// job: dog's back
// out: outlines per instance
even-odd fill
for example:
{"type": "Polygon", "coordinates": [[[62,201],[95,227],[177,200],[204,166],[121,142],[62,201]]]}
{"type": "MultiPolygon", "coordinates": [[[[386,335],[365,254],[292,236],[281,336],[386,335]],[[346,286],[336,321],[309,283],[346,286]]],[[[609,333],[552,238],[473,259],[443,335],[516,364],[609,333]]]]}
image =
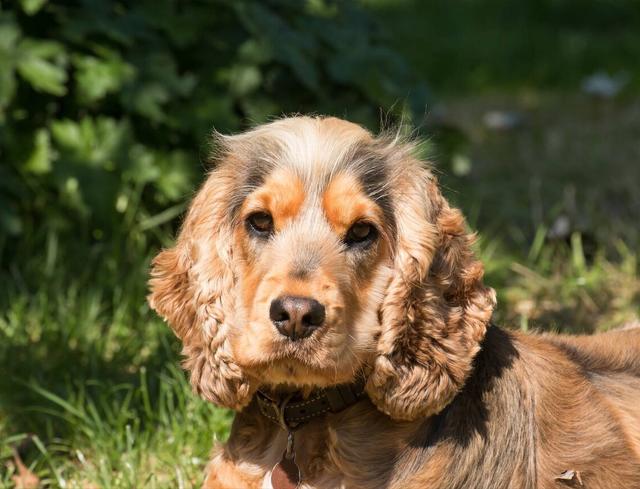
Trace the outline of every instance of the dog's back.
{"type": "Polygon", "coordinates": [[[545,335],[546,339],[559,346],[576,362],[584,368],[586,372],[601,375],[623,374],[629,376],[640,377],[640,325],[636,325],[591,336],[545,335]]]}
{"type": "Polygon", "coordinates": [[[465,388],[443,414],[443,425],[435,445],[454,442],[454,463],[446,469],[435,471],[430,467],[417,479],[434,487],[512,488],[550,489],[575,485],[596,489],[640,488],[640,328],[591,336],[526,335],[490,327],[476,362],[476,367],[465,388]],[[563,481],[562,476],[576,479],[563,481]]]}
{"type": "Polygon", "coordinates": [[[536,336],[515,335],[515,343],[522,357],[522,366],[530,377],[527,382],[534,390],[537,433],[536,450],[538,487],[555,487],[555,480],[565,471],[579,472],[586,488],[640,488],[640,327],[587,336],[546,335],[536,336]]]}
{"type": "Polygon", "coordinates": [[[611,411],[629,438],[629,442],[640,458],[640,327],[635,326],[592,336],[547,336],[546,338],[561,348],[577,364],[582,368],[585,376],[610,404],[611,411]]]}

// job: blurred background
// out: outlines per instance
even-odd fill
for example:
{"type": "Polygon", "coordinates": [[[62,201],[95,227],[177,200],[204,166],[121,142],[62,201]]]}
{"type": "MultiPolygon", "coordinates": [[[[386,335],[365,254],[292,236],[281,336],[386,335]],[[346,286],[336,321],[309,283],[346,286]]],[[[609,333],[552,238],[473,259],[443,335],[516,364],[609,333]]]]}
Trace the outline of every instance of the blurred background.
{"type": "Polygon", "coordinates": [[[205,173],[210,131],[235,132],[290,112],[334,114],[378,130],[382,124],[407,123],[424,142],[420,149],[434,164],[448,198],[461,207],[479,233],[478,252],[486,263],[488,283],[497,289],[500,304],[494,320],[505,327],[588,333],[621,325],[640,317],[640,279],[638,275],[640,204],[640,3],[634,0],[377,0],[345,1],[319,0],[2,0],[0,8],[0,487],[133,488],[197,488],[214,437],[225,437],[230,415],[193,397],[179,367],[179,343],[145,303],[149,259],[158,249],[171,243],[189,199],[205,173]]]}

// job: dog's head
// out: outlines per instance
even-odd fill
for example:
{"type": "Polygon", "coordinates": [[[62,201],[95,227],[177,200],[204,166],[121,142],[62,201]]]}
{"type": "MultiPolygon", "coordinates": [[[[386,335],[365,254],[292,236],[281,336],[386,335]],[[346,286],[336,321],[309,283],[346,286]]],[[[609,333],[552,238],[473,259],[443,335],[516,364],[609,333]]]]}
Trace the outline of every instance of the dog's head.
{"type": "Polygon", "coordinates": [[[412,145],[390,136],[374,137],[359,126],[333,118],[294,117],[267,124],[239,136],[218,136],[217,166],[208,177],[190,207],[175,247],[161,252],[153,261],[150,304],[169,322],[184,344],[185,364],[195,388],[204,398],[223,406],[241,410],[260,386],[322,387],[351,381],[362,372],[368,376],[366,391],[377,407],[395,419],[413,419],[439,412],[460,389],[468,375],[495,303],[495,293],[482,284],[483,268],[469,248],[473,239],[466,231],[462,215],[445,201],[431,172],[413,155],[412,145]]]}

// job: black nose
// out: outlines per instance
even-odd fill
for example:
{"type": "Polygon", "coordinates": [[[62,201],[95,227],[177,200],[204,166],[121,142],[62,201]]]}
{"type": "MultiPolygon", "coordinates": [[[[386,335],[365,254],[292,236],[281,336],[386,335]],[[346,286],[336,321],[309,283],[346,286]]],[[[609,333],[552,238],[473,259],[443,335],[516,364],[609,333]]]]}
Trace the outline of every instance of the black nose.
{"type": "Polygon", "coordinates": [[[271,320],[281,334],[288,337],[292,340],[302,339],[310,335],[316,329],[322,325],[325,319],[325,309],[323,305],[317,301],[311,298],[288,296],[282,296],[272,301],[269,312],[271,320]]]}

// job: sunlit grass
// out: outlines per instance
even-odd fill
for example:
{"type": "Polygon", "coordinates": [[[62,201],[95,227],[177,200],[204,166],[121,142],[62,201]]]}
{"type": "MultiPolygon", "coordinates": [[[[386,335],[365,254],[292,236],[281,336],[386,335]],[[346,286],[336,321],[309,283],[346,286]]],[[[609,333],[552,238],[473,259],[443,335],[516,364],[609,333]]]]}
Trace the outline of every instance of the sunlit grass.
{"type": "Polygon", "coordinates": [[[499,303],[494,319],[497,323],[505,327],[527,330],[545,330],[572,333],[589,333],[603,331],[637,321],[640,317],[640,279],[637,253],[632,252],[622,241],[616,242],[617,255],[614,260],[599,250],[591,260],[584,255],[580,234],[574,233],[569,244],[539,244],[535,239],[528,256],[502,258],[498,263],[490,258],[496,254],[490,247],[480,250],[485,259],[489,280],[495,277],[499,303]]]}
{"type": "MultiPolygon", "coordinates": [[[[84,488],[193,487],[200,479],[214,439],[226,436],[229,420],[229,414],[197,399],[191,393],[182,373],[172,365],[155,374],[159,381],[157,391],[150,393],[145,370],[141,370],[140,382],[136,384],[111,384],[106,381],[86,381],[74,384],[61,396],[35,384],[25,387],[34,391],[41,399],[34,398],[38,404],[24,407],[35,416],[45,418],[44,431],[31,437],[32,469],[44,483],[57,487],[84,488]]],[[[17,436],[4,445],[20,441],[17,436]]]]}

